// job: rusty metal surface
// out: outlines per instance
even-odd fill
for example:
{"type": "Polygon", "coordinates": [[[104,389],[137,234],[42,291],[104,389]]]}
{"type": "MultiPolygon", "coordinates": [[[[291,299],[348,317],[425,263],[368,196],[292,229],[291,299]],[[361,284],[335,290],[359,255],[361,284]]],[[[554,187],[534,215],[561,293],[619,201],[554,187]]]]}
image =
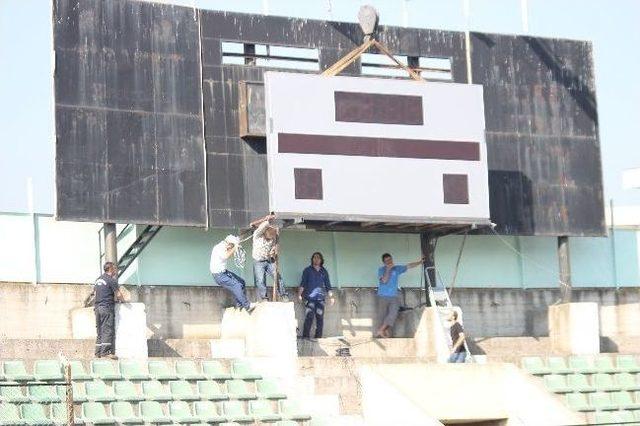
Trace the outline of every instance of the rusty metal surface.
{"type": "Polygon", "coordinates": [[[57,0],[53,2],[55,62],[56,156],[57,218],[63,220],[185,225],[206,225],[206,206],[200,54],[197,15],[188,9],[142,2],[85,0],[57,0]]]}

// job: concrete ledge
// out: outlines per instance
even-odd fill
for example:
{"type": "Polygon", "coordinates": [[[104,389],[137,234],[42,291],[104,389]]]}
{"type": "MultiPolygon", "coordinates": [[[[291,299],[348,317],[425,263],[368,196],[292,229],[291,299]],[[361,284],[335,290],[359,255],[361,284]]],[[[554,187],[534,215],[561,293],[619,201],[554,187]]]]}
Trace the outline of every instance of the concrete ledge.
{"type": "Polygon", "coordinates": [[[553,305],[549,307],[549,334],[552,350],[563,353],[576,354],[596,354],[600,352],[600,333],[598,313],[598,305],[594,303],[585,302],[587,303],[572,303],[553,305]]]}

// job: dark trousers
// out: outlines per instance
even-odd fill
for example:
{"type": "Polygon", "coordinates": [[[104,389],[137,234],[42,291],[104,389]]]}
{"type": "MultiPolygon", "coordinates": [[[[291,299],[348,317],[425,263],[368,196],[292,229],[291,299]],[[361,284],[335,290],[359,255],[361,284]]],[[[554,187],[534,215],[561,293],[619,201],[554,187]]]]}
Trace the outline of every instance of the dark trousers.
{"type": "Polygon", "coordinates": [[[242,308],[249,309],[250,305],[245,292],[245,281],[240,277],[232,272],[226,270],[222,272],[213,274],[213,278],[217,284],[231,292],[235,300],[236,308],[242,308]]]}
{"type": "Polygon", "coordinates": [[[316,323],[315,338],[321,338],[323,330],[324,305],[324,301],[305,300],[305,319],[303,329],[303,337],[308,338],[310,337],[310,332],[314,317],[315,317],[316,323]]]}
{"type": "Polygon", "coordinates": [[[101,306],[96,306],[94,309],[96,321],[96,329],[97,335],[95,351],[96,357],[100,357],[115,353],[115,307],[101,306]]]}

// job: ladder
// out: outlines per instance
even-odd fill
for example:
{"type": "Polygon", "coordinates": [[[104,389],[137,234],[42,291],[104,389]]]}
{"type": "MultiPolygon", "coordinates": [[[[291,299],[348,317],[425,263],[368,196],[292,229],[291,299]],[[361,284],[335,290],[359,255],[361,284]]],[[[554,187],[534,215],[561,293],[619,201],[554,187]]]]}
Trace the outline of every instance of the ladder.
{"type": "Polygon", "coordinates": [[[147,225],[137,237],[135,241],[129,246],[123,255],[118,260],[118,266],[119,274],[123,274],[124,272],[157,234],[163,226],[160,225],[147,225]]]}
{"type": "MultiPolygon", "coordinates": [[[[447,322],[450,314],[456,308],[449,297],[449,293],[444,284],[438,270],[433,266],[424,267],[424,272],[428,285],[428,295],[430,306],[437,309],[439,319],[450,348],[452,347],[454,342],[451,341],[449,328],[447,322]],[[432,284],[429,271],[432,271],[435,278],[435,285],[432,284]]],[[[473,358],[467,344],[467,334],[465,331],[465,340],[463,344],[466,352],[466,358],[467,362],[473,362],[473,358]]],[[[462,315],[459,315],[459,321],[464,327],[462,315]]],[[[459,307],[457,309],[462,313],[459,307]]]]}

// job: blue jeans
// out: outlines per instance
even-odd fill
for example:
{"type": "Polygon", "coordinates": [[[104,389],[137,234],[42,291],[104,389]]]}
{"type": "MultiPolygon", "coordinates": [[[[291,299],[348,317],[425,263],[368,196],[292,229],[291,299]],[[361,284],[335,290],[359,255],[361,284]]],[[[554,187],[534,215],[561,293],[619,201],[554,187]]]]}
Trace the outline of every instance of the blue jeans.
{"type": "Polygon", "coordinates": [[[315,316],[316,323],[315,338],[322,338],[323,328],[324,306],[324,301],[312,300],[304,300],[305,308],[305,318],[303,328],[303,333],[302,337],[309,339],[312,323],[315,316]]]}
{"type": "MultiPolygon", "coordinates": [[[[266,275],[268,274],[273,277],[275,276],[276,268],[275,263],[268,260],[260,261],[254,260],[253,270],[254,272],[254,282],[257,288],[259,300],[267,299],[266,275]]],[[[280,276],[279,275],[277,280],[278,286],[278,293],[281,297],[286,295],[286,291],[284,287],[280,276]]]]}
{"type": "Polygon", "coordinates": [[[464,363],[466,358],[466,351],[462,351],[464,352],[456,352],[451,354],[448,361],[450,363],[464,363]]]}
{"type": "Polygon", "coordinates": [[[240,277],[232,272],[226,270],[222,272],[213,274],[214,281],[219,285],[232,293],[236,303],[236,307],[248,309],[250,305],[245,292],[245,281],[240,277]]]}

